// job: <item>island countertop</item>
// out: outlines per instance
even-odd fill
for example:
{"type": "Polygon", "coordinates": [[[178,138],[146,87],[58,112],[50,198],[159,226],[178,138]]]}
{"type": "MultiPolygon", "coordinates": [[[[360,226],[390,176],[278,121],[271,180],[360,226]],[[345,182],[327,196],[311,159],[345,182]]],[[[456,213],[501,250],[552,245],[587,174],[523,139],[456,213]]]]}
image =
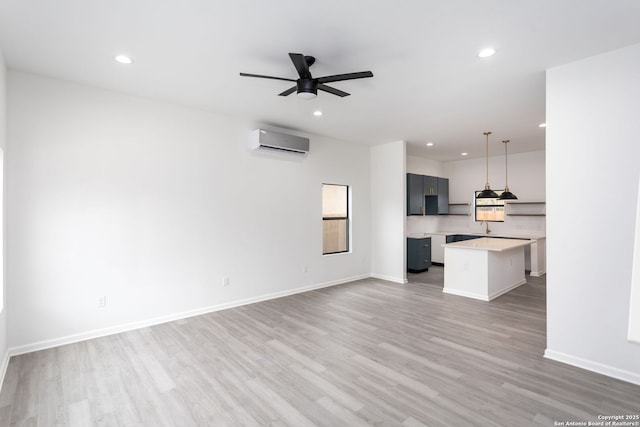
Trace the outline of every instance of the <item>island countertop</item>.
{"type": "Polygon", "coordinates": [[[436,231],[432,232],[413,232],[405,234],[407,238],[422,238],[436,236],[461,235],[495,238],[529,239],[530,240],[543,240],[547,238],[544,234],[521,234],[509,233],[505,234],[501,233],[492,233],[488,235],[482,232],[476,233],[468,231],[436,231]]]}
{"type": "Polygon", "coordinates": [[[507,233],[493,232],[487,235],[483,231],[475,233],[469,230],[463,230],[459,231],[453,230],[446,230],[444,231],[440,231],[433,233],[425,233],[428,234],[436,234],[451,235],[455,234],[479,236],[499,238],[529,239],[534,240],[540,240],[546,238],[545,234],[531,233],[513,233],[509,232],[507,233]]]}
{"type": "Polygon", "coordinates": [[[519,239],[499,238],[490,238],[484,237],[475,239],[448,243],[442,246],[446,248],[459,248],[477,250],[494,251],[501,252],[516,248],[530,245],[531,241],[519,239]]]}

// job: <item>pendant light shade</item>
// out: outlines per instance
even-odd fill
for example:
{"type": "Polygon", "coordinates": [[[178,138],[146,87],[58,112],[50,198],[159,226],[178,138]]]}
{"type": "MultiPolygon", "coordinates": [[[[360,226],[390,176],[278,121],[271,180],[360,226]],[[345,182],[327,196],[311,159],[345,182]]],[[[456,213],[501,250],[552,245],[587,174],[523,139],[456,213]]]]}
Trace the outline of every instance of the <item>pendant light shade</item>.
{"type": "Polygon", "coordinates": [[[508,186],[505,190],[499,197],[500,200],[517,200],[517,196],[508,190],[508,186]]]}
{"type": "Polygon", "coordinates": [[[479,193],[476,198],[480,199],[489,198],[498,198],[498,194],[491,190],[490,185],[488,181],[488,138],[491,132],[485,132],[483,133],[486,137],[486,182],[484,190],[479,193]]]}
{"type": "Polygon", "coordinates": [[[486,198],[497,198],[499,197],[498,194],[489,188],[486,188],[480,192],[480,193],[475,197],[479,199],[486,198]]]}
{"type": "Polygon", "coordinates": [[[511,192],[510,192],[507,179],[508,179],[507,162],[507,145],[509,142],[509,140],[503,140],[504,145],[505,149],[505,188],[504,192],[500,195],[499,199],[502,200],[517,200],[517,196],[511,192]]]}

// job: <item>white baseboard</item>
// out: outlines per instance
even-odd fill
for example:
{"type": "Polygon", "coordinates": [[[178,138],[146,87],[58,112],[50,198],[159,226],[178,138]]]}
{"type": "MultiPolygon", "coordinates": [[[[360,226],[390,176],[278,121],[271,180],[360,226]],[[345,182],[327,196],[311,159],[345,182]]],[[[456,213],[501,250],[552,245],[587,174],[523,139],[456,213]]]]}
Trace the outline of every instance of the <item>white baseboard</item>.
{"type": "Polygon", "coordinates": [[[383,275],[379,274],[371,274],[370,277],[387,281],[390,281],[395,283],[404,284],[408,283],[408,280],[404,278],[400,278],[396,277],[383,275]]]}
{"type": "Polygon", "coordinates": [[[4,383],[4,381],[9,363],[10,355],[9,351],[6,351],[3,358],[2,363],[0,367],[0,392],[2,391],[2,387],[4,383]]]}
{"type": "Polygon", "coordinates": [[[486,301],[490,301],[489,300],[488,296],[480,294],[454,289],[443,288],[443,293],[470,298],[478,300],[486,301]]]}
{"type": "Polygon", "coordinates": [[[296,294],[346,283],[371,277],[372,276],[368,274],[356,276],[323,283],[305,286],[285,291],[277,292],[235,301],[200,308],[183,312],[175,313],[164,316],[109,327],[61,337],[9,348],[6,358],[7,365],[9,357],[83,341],[129,331],[213,312],[296,294]]]}
{"type": "Polygon", "coordinates": [[[490,295],[487,295],[460,290],[448,288],[443,288],[443,292],[449,294],[471,298],[484,301],[490,301],[526,283],[526,280],[522,280],[512,285],[505,289],[496,292],[490,295]]]}
{"type": "Polygon", "coordinates": [[[520,286],[527,283],[526,279],[524,279],[507,288],[496,292],[490,295],[489,296],[489,301],[490,301],[502,295],[507,293],[520,286]]]}
{"type": "Polygon", "coordinates": [[[584,369],[635,384],[640,385],[640,373],[633,372],[624,370],[597,362],[570,355],[564,353],[546,349],[543,357],[556,361],[584,369]]]}

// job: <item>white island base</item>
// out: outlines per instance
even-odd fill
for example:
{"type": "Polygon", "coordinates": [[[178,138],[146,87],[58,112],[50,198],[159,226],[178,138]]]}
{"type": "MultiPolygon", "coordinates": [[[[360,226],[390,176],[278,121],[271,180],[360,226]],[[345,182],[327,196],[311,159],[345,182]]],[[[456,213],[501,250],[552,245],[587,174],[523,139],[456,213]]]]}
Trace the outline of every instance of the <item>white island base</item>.
{"type": "Polygon", "coordinates": [[[525,259],[524,248],[532,242],[527,240],[494,238],[481,238],[445,244],[444,283],[443,292],[456,295],[487,301],[491,300],[525,283],[525,259]]]}

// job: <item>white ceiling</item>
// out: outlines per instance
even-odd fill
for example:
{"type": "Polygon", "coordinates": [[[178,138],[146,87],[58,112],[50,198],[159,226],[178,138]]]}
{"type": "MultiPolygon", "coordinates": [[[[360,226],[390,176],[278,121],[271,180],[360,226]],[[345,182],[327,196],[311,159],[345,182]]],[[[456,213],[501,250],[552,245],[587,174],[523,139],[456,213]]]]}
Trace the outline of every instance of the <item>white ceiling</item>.
{"type": "Polygon", "coordinates": [[[636,0],[418,0],[380,1],[326,0],[314,2],[287,0],[0,0],[0,46],[11,68],[250,119],[259,122],[360,143],[372,144],[400,140],[409,142],[409,153],[439,160],[461,159],[460,152],[469,152],[468,158],[484,156],[484,131],[491,130],[491,154],[503,153],[502,139],[510,139],[509,153],[543,150],[545,130],[537,126],[545,120],[545,69],[640,42],[640,1],[636,0]],[[322,92],[312,101],[276,95],[291,86],[290,82],[240,77],[239,72],[297,78],[287,52],[316,56],[317,61],[310,71],[316,76],[371,70],[375,78],[332,83],[334,87],[352,94],[344,99],[322,92]],[[114,55],[124,53],[136,59],[130,67],[113,62],[114,55]],[[478,49],[493,45],[498,54],[485,60],[477,57],[478,49]],[[325,112],[321,118],[311,115],[316,108],[325,112]],[[436,144],[426,149],[426,141],[436,144]]]}

